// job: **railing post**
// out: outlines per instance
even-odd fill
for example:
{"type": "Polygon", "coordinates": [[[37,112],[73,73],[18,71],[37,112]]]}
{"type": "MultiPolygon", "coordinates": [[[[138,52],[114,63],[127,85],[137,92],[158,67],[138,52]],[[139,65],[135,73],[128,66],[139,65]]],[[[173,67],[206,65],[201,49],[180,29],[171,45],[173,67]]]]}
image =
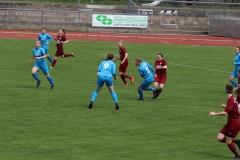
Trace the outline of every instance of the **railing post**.
{"type": "Polygon", "coordinates": [[[80,28],[80,12],[79,10],[78,21],[78,25],[80,28]]]}
{"type": "Polygon", "coordinates": [[[41,16],[41,26],[43,26],[43,12],[45,11],[42,11],[41,16]]]}
{"type": "Polygon", "coordinates": [[[130,0],[128,0],[127,9],[127,14],[129,14],[130,4],[130,0]]]}
{"type": "Polygon", "coordinates": [[[4,23],[5,28],[6,27],[7,15],[7,10],[5,10],[4,23]]]}

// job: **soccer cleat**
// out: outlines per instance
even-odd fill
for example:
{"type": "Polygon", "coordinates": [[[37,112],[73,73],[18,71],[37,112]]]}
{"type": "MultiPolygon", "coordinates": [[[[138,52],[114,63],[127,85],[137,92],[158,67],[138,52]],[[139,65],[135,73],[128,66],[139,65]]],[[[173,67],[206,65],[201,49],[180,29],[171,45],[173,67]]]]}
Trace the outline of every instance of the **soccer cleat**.
{"type": "Polygon", "coordinates": [[[55,85],[51,86],[51,89],[54,90],[54,86],[55,85]]]}
{"type": "Polygon", "coordinates": [[[233,160],[240,160],[240,156],[237,156],[232,159],[233,160]]]}
{"type": "Polygon", "coordinates": [[[36,87],[39,87],[41,83],[40,79],[39,81],[38,79],[36,87]]]}
{"type": "Polygon", "coordinates": [[[128,85],[127,83],[125,83],[121,85],[125,86],[129,86],[128,85]]]}
{"type": "Polygon", "coordinates": [[[119,110],[119,106],[120,105],[116,104],[116,108],[114,109],[119,110]]]}
{"type": "Polygon", "coordinates": [[[143,100],[145,99],[140,97],[138,100],[143,100]]]}
{"type": "Polygon", "coordinates": [[[156,96],[152,97],[156,99],[159,95],[160,93],[160,89],[156,89],[156,96]]]}
{"type": "Polygon", "coordinates": [[[133,76],[130,80],[132,85],[134,82],[134,77],[133,76]]]}
{"type": "Polygon", "coordinates": [[[50,66],[51,69],[54,69],[54,67],[50,66]]]}
{"type": "Polygon", "coordinates": [[[155,96],[151,98],[154,100],[157,98],[155,96]]]}
{"type": "Polygon", "coordinates": [[[237,139],[236,142],[236,144],[240,150],[240,139],[237,139]]]}
{"type": "Polygon", "coordinates": [[[93,102],[91,101],[89,105],[89,109],[92,109],[93,102]]]}
{"type": "Polygon", "coordinates": [[[74,53],[71,54],[72,56],[73,57],[75,58],[75,57],[74,53]]]}

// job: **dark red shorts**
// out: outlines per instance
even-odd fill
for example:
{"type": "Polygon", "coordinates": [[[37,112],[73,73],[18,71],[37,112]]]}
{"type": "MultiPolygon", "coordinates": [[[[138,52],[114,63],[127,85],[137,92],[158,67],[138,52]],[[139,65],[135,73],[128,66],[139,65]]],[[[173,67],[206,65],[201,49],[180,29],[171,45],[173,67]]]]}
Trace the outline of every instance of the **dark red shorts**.
{"type": "Polygon", "coordinates": [[[119,68],[119,72],[126,72],[127,66],[128,68],[128,62],[124,62],[126,63],[120,64],[119,68]]]}
{"type": "Polygon", "coordinates": [[[165,84],[166,80],[166,76],[164,77],[156,77],[154,78],[154,82],[156,82],[160,84],[165,84]]]}
{"type": "Polygon", "coordinates": [[[228,137],[235,138],[238,134],[240,130],[240,122],[236,123],[226,124],[225,127],[224,125],[220,132],[221,133],[228,137]]]}
{"type": "Polygon", "coordinates": [[[58,47],[60,48],[57,48],[57,50],[55,54],[56,58],[57,57],[64,55],[64,52],[62,47],[58,47]]]}

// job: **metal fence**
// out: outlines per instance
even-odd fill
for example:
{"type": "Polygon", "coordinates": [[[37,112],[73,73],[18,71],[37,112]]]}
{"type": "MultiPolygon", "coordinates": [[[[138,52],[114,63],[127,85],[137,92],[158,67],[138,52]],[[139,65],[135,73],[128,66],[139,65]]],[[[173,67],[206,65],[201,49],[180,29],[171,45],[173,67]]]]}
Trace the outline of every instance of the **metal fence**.
{"type": "Polygon", "coordinates": [[[209,30],[209,34],[212,35],[224,36],[229,37],[233,37],[240,38],[239,27],[240,29],[240,19],[238,18],[230,18],[232,19],[226,18],[210,18],[209,30]]]}

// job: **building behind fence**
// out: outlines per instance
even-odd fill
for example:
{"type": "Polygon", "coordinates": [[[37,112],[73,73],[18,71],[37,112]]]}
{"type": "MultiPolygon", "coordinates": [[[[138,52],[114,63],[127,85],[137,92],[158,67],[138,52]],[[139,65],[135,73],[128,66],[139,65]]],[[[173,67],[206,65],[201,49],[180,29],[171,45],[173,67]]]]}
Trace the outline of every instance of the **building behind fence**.
{"type": "MultiPolygon", "coordinates": [[[[135,3],[130,0],[127,6],[116,6],[94,5],[61,4],[47,3],[46,4],[13,2],[0,2],[0,26],[3,28],[27,28],[31,29],[43,27],[46,27],[51,29],[68,28],[68,30],[85,31],[106,32],[140,33],[150,33],[154,34],[158,33],[177,34],[207,34],[239,37],[240,35],[233,32],[238,30],[234,29],[228,33],[225,26],[229,23],[231,23],[231,28],[238,28],[239,24],[240,11],[235,9],[229,9],[230,5],[229,3],[224,3],[189,1],[176,1],[170,2],[166,0],[162,1],[159,5],[152,7],[136,5],[135,3]],[[143,14],[148,16],[148,28],[144,29],[140,28],[116,28],[92,27],[92,14],[130,15],[136,15],[143,14]],[[209,9],[202,9],[198,6],[203,6],[208,4],[215,5],[217,4],[223,7],[217,10],[209,9]],[[176,11],[177,14],[171,15],[163,14],[163,11],[176,11]],[[185,7],[187,3],[191,4],[191,8],[185,8],[181,7],[184,3],[185,7]]],[[[240,5],[233,3],[232,6],[238,7],[240,5]]]]}

